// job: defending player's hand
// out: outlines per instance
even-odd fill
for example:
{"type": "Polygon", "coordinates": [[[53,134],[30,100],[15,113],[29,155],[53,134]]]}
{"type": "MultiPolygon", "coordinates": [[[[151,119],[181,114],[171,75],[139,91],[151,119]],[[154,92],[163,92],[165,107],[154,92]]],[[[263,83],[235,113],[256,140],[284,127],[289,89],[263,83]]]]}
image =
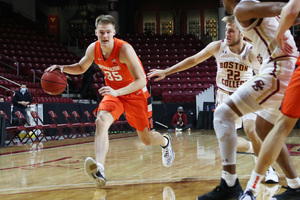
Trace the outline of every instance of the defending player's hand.
{"type": "Polygon", "coordinates": [[[56,70],[54,69],[59,69],[62,74],[63,72],[63,66],[57,65],[53,65],[45,69],[45,72],[50,72],[56,70]]]}
{"type": "Polygon", "coordinates": [[[287,39],[288,39],[285,35],[279,36],[279,34],[276,38],[275,37],[276,41],[278,44],[281,50],[282,49],[285,53],[289,54],[292,54],[293,52],[293,47],[288,44],[287,39]]]}
{"type": "Polygon", "coordinates": [[[105,86],[101,88],[97,91],[103,96],[105,95],[109,95],[115,97],[119,96],[119,93],[115,90],[108,86],[105,86]]]}
{"type": "Polygon", "coordinates": [[[157,77],[159,78],[155,78],[154,81],[156,81],[154,82],[159,81],[165,78],[166,77],[165,70],[151,69],[149,73],[147,73],[147,77],[150,78],[158,76],[157,77]]]}

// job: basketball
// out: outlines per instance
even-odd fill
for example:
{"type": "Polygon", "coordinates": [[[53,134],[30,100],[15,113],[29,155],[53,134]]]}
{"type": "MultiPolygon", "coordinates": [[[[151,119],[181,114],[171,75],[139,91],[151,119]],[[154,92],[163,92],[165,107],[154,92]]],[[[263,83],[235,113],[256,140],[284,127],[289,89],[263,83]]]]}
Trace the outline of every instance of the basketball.
{"type": "Polygon", "coordinates": [[[66,89],[67,85],[67,79],[65,75],[58,70],[55,70],[51,72],[46,72],[42,75],[41,80],[41,85],[44,91],[49,94],[52,95],[58,95],[60,94],[66,89]]]}

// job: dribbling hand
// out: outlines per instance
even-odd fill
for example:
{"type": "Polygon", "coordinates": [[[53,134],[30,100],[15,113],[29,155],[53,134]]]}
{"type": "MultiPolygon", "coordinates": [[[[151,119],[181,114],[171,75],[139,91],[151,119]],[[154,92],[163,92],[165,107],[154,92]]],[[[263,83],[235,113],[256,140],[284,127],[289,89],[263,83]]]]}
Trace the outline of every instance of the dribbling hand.
{"type": "Polygon", "coordinates": [[[63,68],[65,67],[58,65],[53,65],[45,69],[45,72],[50,72],[56,70],[54,69],[59,69],[62,74],[63,72],[63,68]]]}

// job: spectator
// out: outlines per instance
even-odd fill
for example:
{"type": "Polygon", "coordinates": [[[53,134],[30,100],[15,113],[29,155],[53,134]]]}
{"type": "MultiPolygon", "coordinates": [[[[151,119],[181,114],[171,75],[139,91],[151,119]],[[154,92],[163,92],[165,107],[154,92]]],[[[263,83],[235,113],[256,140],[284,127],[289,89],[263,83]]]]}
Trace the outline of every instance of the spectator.
{"type": "Polygon", "coordinates": [[[27,115],[26,110],[27,105],[28,105],[32,103],[32,98],[30,93],[29,93],[25,84],[22,84],[19,91],[16,91],[12,99],[13,106],[12,117],[12,124],[14,125],[18,125],[18,120],[15,114],[16,111],[20,111],[24,116],[26,119],[27,115]]]}
{"type": "Polygon", "coordinates": [[[190,131],[192,127],[192,126],[193,125],[189,124],[188,125],[187,116],[184,112],[183,107],[181,107],[181,106],[177,108],[177,113],[173,116],[172,123],[171,123],[174,127],[176,132],[177,131],[183,131],[187,130],[190,131]]]}
{"type": "Polygon", "coordinates": [[[5,102],[5,100],[3,95],[0,95],[0,102],[5,102]]]}

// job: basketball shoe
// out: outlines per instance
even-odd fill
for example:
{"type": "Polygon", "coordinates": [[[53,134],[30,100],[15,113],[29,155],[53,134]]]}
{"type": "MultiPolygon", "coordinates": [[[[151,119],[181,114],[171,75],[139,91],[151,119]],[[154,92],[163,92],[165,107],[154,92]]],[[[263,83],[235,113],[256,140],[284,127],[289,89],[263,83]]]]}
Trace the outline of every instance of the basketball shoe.
{"type": "Polygon", "coordinates": [[[97,163],[96,162],[93,158],[89,157],[85,159],[84,167],[85,173],[94,180],[94,182],[98,189],[99,188],[103,188],[101,187],[105,186],[106,182],[104,171],[104,170],[103,166],[97,163]]]}
{"type": "Polygon", "coordinates": [[[270,166],[268,170],[265,175],[265,183],[279,183],[279,175],[275,170],[274,168],[270,166]]]}
{"type": "Polygon", "coordinates": [[[210,192],[198,197],[197,200],[235,200],[239,198],[242,195],[243,191],[238,179],[237,179],[235,184],[233,187],[229,187],[226,182],[222,177],[221,180],[220,185],[210,192]]]}
{"type": "Polygon", "coordinates": [[[255,197],[254,197],[253,193],[249,190],[248,190],[238,199],[241,200],[254,200],[257,198],[255,197]]]}
{"type": "Polygon", "coordinates": [[[171,142],[172,142],[171,136],[169,134],[165,133],[164,135],[163,133],[163,137],[167,138],[168,140],[168,144],[164,147],[162,147],[162,160],[163,164],[165,167],[169,167],[172,166],[175,156],[175,154],[172,148],[171,142]]]}
{"type": "Polygon", "coordinates": [[[293,189],[288,186],[287,187],[283,186],[281,187],[287,189],[286,191],[280,194],[276,195],[272,197],[272,200],[299,200],[300,198],[300,188],[294,189],[293,189]]]}

